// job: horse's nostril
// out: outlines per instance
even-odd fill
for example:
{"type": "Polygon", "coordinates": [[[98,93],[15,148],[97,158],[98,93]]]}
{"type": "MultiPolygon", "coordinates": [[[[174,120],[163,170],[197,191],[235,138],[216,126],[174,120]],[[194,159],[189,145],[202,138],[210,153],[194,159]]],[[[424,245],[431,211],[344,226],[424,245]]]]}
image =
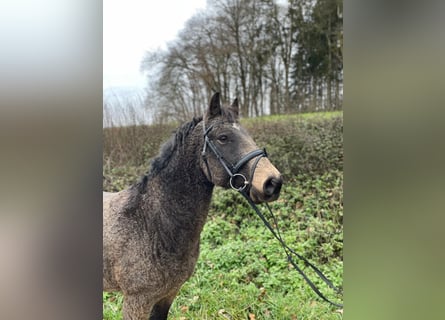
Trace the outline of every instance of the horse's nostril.
{"type": "Polygon", "coordinates": [[[274,177],[266,180],[266,181],[264,184],[264,193],[266,196],[270,196],[278,194],[280,192],[282,184],[282,178],[280,177],[278,178],[274,177]]]}

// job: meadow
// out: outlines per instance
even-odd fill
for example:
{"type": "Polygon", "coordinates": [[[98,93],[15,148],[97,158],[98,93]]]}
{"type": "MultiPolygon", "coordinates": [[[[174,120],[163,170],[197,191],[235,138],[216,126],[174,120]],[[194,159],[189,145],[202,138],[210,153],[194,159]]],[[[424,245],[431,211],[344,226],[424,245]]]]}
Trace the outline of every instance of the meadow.
{"type": "MultiPolygon", "coordinates": [[[[185,283],[170,309],[170,319],[249,319],[342,319],[342,311],[320,300],[298,273],[289,264],[281,247],[242,197],[234,191],[216,188],[207,221],[201,236],[201,253],[193,276],[185,283]]],[[[285,116],[273,116],[251,119],[245,119],[241,121],[260,147],[266,147],[270,159],[281,172],[285,182],[279,200],[270,204],[271,208],[276,216],[282,236],[289,246],[320,268],[337,287],[342,287],[343,259],[343,112],[331,112],[285,116]]],[[[150,158],[157,154],[160,143],[169,137],[177,124],[160,126],[140,126],[104,129],[103,184],[104,191],[118,191],[135,182],[148,168],[150,158]]],[[[103,318],[109,320],[121,319],[122,296],[118,293],[107,293],[103,292],[103,318]]],[[[337,296],[308,269],[301,262],[300,265],[326,296],[341,303],[341,297],[337,296]]]]}

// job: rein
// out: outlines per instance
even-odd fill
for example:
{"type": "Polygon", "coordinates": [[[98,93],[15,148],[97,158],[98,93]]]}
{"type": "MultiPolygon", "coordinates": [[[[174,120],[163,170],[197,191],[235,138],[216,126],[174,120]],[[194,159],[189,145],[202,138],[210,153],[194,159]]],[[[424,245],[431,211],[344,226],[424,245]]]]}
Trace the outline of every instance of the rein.
{"type": "Polygon", "coordinates": [[[248,194],[244,190],[240,192],[257,214],[274,237],[278,240],[282,247],[287,257],[288,262],[291,263],[294,268],[304,279],[315,293],[323,300],[336,307],[343,308],[343,304],[333,302],[324,296],[318,288],[308,277],[292,258],[292,255],[303,261],[305,264],[305,266],[309,266],[318,276],[321,279],[332,289],[338,294],[340,294],[340,290],[334,286],[330,280],[314,265],[305,258],[296,252],[285,243],[281,236],[278,226],[277,220],[271,209],[267,203],[265,203],[276,227],[276,232],[266,218],[261,212],[257,206],[253,202],[248,194]]]}
{"type": "Polygon", "coordinates": [[[209,147],[230,177],[229,181],[231,188],[239,192],[246,200],[268,229],[281,245],[287,257],[288,261],[294,268],[304,279],[315,293],[324,301],[336,307],[343,308],[343,304],[333,302],[324,296],[318,288],[308,277],[292,258],[295,257],[304,262],[305,266],[309,266],[317,275],[327,285],[338,294],[341,294],[341,290],[334,286],[332,282],[314,265],[287,245],[281,236],[278,226],[277,220],[270,207],[266,202],[265,204],[276,228],[275,230],[264,215],[253,201],[245,190],[247,186],[251,184],[253,176],[259,160],[263,157],[268,157],[265,149],[258,149],[251,152],[244,156],[234,165],[227,163],[223,156],[214,143],[209,139],[208,134],[213,128],[213,125],[206,129],[203,121],[204,143],[202,153],[202,157],[206,166],[209,178],[211,181],[211,173],[207,159],[207,146],[209,147]],[[245,164],[256,157],[255,162],[251,170],[250,180],[238,172],[245,164]],[[240,177],[242,181],[236,185],[234,179],[240,177]]]}

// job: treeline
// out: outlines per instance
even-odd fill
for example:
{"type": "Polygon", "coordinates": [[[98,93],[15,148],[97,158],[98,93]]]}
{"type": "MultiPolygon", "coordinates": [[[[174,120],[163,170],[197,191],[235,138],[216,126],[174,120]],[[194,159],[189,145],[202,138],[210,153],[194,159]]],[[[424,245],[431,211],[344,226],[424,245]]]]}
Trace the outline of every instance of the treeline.
{"type": "Polygon", "coordinates": [[[166,50],[147,53],[141,64],[141,70],[147,74],[148,82],[146,104],[155,114],[156,123],[172,119],[182,121],[201,114],[212,93],[216,91],[221,92],[222,99],[228,102],[235,97],[239,97],[241,104],[241,116],[248,117],[269,114],[283,114],[323,110],[337,110],[342,108],[343,76],[342,51],[343,41],[342,0],[289,0],[287,4],[273,0],[207,0],[207,10],[197,13],[189,20],[174,42],[170,42],[166,50]]]}

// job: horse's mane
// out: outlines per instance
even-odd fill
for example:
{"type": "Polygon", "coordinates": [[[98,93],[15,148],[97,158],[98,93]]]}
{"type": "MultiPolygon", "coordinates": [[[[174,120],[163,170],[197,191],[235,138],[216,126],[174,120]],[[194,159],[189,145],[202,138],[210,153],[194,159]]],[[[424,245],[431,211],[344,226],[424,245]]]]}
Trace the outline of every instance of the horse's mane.
{"type": "Polygon", "coordinates": [[[131,187],[137,189],[140,193],[144,193],[146,189],[146,185],[149,180],[156,175],[163,169],[168,165],[172,157],[176,150],[183,146],[185,140],[190,133],[203,118],[201,117],[196,117],[192,121],[185,123],[178,128],[169,139],[161,146],[159,154],[151,160],[149,170],[131,187]]]}
{"type": "Polygon", "coordinates": [[[184,145],[185,140],[189,134],[196,126],[202,119],[202,117],[198,117],[200,118],[195,118],[191,121],[184,124],[180,126],[170,138],[169,140],[162,145],[160,151],[159,155],[152,160],[150,166],[149,175],[155,175],[164,168],[168,165],[172,156],[177,149],[184,145]]]}
{"type": "MultiPolygon", "coordinates": [[[[192,121],[185,123],[178,128],[169,139],[161,146],[159,154],[151,160],[149,169],[146,174],[141,177],[131,188],[136,189],[141,193],[145,193],[147,183],[151,178],[155,176],[168,165],[172,157],[177,150],[184,145],[185,140],[191,131],[195,128],[197,124],[203,120],[202,116],[198,117],[194,117],[192,121]]],[[[237,121],[237,117],[230,108],[221,107],[221,116],[229,122],[232,123],[237,121]]]]}

